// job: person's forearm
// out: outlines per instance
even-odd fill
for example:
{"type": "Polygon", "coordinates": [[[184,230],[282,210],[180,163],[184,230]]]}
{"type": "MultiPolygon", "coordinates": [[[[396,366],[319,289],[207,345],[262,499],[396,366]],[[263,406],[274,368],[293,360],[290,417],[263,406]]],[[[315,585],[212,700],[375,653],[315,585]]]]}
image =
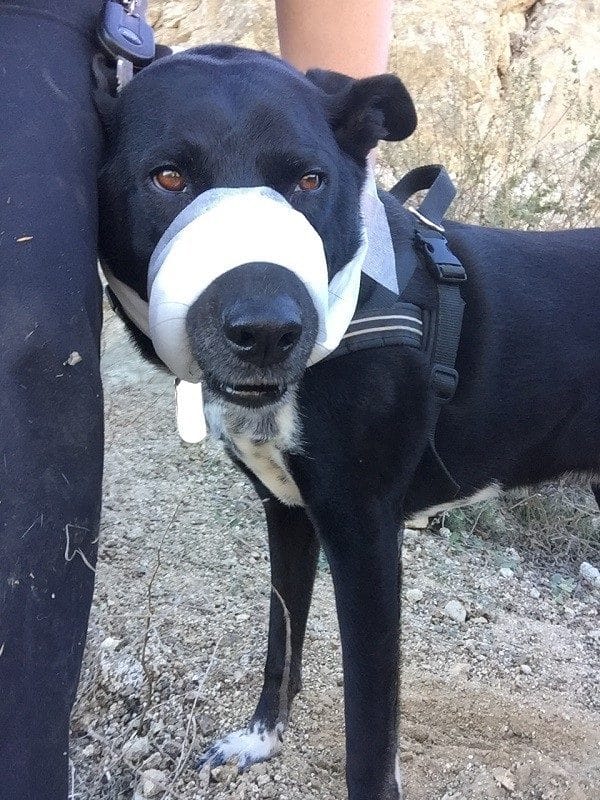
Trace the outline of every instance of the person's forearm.
{"type": "Polygon", "coordinates": [[[391,34],[392,0],[317,0],[276,0],[279,37],[282,57],[303,71],[313,67],[335,70],[358,78],[386,72],[391,34]]]}

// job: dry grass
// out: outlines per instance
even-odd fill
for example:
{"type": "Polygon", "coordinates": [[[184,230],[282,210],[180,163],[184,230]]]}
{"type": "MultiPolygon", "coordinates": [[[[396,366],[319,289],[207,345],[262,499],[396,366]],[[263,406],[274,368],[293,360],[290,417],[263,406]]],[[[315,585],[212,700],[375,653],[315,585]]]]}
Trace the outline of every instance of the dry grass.
{"type": "Polygon", "coordinates": [[[452,540],[456,547],[511,547],[533,564],[544,570],[555,569],[568,574],[575,574],[582,561],[600,562],[600,516],[592,492],[564,481],[557,484],[545,484],[538,487],[512,491],[498,499],[455,510],[437,518],[433,525],[442,525],[450,529],[452,540]]]}

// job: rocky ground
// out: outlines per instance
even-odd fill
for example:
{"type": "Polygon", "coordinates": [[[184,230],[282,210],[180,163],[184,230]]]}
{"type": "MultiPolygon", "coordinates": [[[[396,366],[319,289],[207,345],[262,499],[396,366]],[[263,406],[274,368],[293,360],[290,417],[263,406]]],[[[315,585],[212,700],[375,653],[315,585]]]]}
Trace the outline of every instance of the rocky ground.
{"type": "MultiPolygon", "coordinates": [[[[104,520],[96,597],[78,703],[72,726],[72,799],[101,800],[156,798],[160,800],[211,800],[269,798],[284,800],[340,800],[344,797],[342,675],[330,580],[325,564],[320,571],[307,636],[304,692],[297,700],[283,756],[240,775],[231,767],[198,773],[193,767],[195,756],[216,736],[247,720],[260,689],[269,586],[268,563],[261,507],[249,486],[212,442],[192,447],[180,443],[174,425],[171,381],[140,362],[124,339],[118,322],[111,316],[106,327],[104,361],[108,417],[104,520]]],[[[516,549],[501,538],[481,539],[463,517],[448,517],[439,531],[407,533],[404,558],[402,759],[407,800],[494,800],[504,798],[547,800],[596,800],[600,793],[600,592],[591,570],[582,579],[576,562],[551,567],[538,560],[530,543],[516,549]]],[[[597,520],[592,502],[582,493],[579,501],[589,518],[597,520]]]]}

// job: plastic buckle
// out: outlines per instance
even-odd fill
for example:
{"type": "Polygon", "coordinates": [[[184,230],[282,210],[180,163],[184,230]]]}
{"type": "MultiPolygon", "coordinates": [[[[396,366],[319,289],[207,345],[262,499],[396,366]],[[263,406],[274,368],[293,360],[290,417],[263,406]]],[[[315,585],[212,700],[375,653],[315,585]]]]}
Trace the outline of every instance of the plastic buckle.
{"type": "Polygon", "coordinates": [[[435,280],[439,282],[451,284],[463,282],[468,278],[461,262],[451,251],[444,236],[423,235],[418,229],[414,235],[419,248],[425,257],[428,268],[435,280]]]}
{"type": "Polygon", "coordinates": [[[437,399],[442,403],[449,402],[453,398],[457,388],[459,379],[458,372],[454,369],[441,364],[436,364],[432,367],[431,378],[431,382],[437,399]]]}
{"type": "Polygon", "coordinates": [[[155,56],[155,43],[153,30],[144,17],[145,10],[147,3],[143,0],[126,0],[122,3],[114,0],[106,0],[101,13],[97,31],[99,42],[108,55],[116,60],[122,59],[131,63],[135,69],[140,69],[152,62],[155,56]]]}

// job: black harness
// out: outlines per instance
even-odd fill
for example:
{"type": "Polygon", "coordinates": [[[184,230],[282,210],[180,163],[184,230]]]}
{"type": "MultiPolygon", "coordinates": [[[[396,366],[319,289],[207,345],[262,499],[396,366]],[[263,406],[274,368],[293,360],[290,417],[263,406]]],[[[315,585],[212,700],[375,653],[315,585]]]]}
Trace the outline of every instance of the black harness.
{"type": "Polygon", "coordinates": [[[392,239],[395,249],[399,294],[376,283],[363,302],[360,298],[356,312],[339,346],[328,358],[334,358],[359,350],[394,345],[412,347],[428,352],[430,360],[430,389],[432,393],[433,410],[429,421],[427,458],[431,466],[439,471],[451,496],[456,497],[460,490],[438,453],[435,443],[435,434],[442,407],[453,399],[458,383],[458,374],[455,368],[465,304],[460,292],[460,284],[466,280],[466,273],[460,261],[452,252],[444,235],[443,218],[457,191],[446,171],[441,165],[430,165],[413,169],[392,188],[390,194],[402,205],[418,191],[429,190],[418,208],[408,207],[412,215],[413,230],[410,240],[398,242],[391,223],[392,239]],[[414,304],[403,301],[402,295],[419,261],[425,265],[435,285],[437,294],[437,308],[433,311],[422,309],[414,304]]]}

